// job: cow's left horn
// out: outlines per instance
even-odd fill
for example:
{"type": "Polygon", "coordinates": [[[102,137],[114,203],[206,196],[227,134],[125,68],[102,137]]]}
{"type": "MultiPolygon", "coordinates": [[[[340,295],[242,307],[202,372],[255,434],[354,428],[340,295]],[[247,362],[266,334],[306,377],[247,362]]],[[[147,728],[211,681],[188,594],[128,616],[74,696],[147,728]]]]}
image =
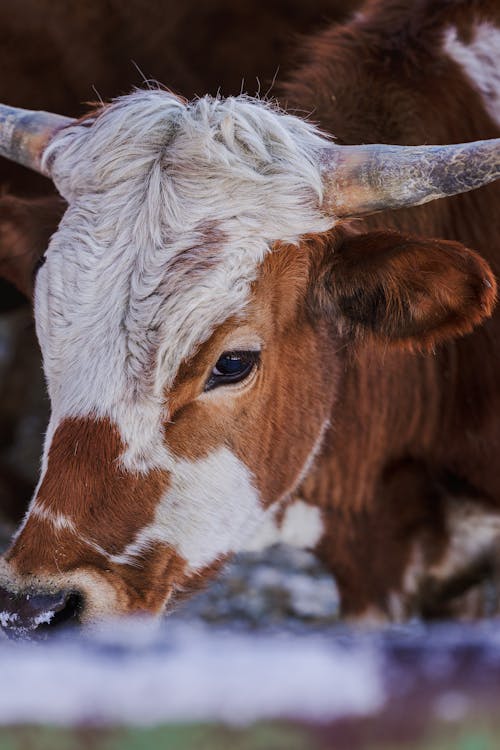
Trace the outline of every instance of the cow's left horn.
{"type": "Polygon", "coordinates": [[[321,151],[320,158],[324,187],[323,211],[339,218],[355,217],[383,210],[414,206],[439,198],[469,191],[482,186],[500,177],[500,138],[460,144],[435,146],[398,146],[379,144],[352,146],[333,145],[321,151]]]}
{"type": "Polygon", "coordinates": [[[74,122],[71,118],[42,111],[34,111],[11,107],[0,104],[0,155],[43,174],[48,174],[42,169],[41,162],[43,153],[46,147],[56,132],[74,122]]]}

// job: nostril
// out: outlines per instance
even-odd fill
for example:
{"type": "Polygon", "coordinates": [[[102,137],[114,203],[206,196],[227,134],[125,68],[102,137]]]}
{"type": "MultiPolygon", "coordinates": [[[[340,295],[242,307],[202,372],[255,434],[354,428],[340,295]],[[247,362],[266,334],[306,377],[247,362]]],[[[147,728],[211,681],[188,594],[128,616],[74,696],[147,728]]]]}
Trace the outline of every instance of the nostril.
{"type": "Polygon", "coordinates": [[[46,622],[40,624],[41,627],[47,626],[51,628],[58,626],[65,625],[78,621],[79,616],[83,609],[83,598],[78,592],[67,592],[65,598],[60,607],[52,610],[51,609],[52,615],[46,622]]]}
{"type": "Polygon", "coordinates": [[[0,626],[9,636],[16,637],[46,633],[56,627],[77,622],[83,607],[83,597],[78,592],[70,591],[62,591],[52,594],[30,592],[14,593],[0,588],[0,626]]]}

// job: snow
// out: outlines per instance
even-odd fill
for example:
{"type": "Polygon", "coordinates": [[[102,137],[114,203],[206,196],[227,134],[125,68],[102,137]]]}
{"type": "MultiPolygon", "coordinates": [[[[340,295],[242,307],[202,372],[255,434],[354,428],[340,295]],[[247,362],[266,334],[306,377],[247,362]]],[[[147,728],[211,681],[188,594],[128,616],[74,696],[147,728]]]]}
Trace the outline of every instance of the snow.
{"type": "Polygon", "coordinates": [[[174,615],[174,619],[184,621],[200,620],[230,626],[236,623],[244,623],[259,628],[278,623],[299,625],[308,623],[324,627],[338,622],[339,598],[335,582],[329,573],[325,571],[311,553],[284,545],[279,545],[259,553],[252,552],[238,555],[225,567],[221,575],[204,591],[184,603],[174,615]]]}
{"type": "Polygon", "coordinates": [[[259,635],[212,630],[200,625],[153,628],[149,623],[135,620],[109,624],[93,634],[68,636],[41,644],[0,642],[0,659],[2,666],[2,684],[9,687],[0,691],[0,724],[37,722],[67,725],[79,723],[150,725],[170,721],[223,721],[234,725],[275,717],[289,717],[306,720],[326,720],[341,716],[372,714],[384,703],[382,672],[376,651],[368,645],[354,651],[317,635],[301,637],[284,634],[259,635]]]}
{"type": "Polygon", "coordinates": [[[0,662],[2,666],[2,687],[0,691],[0,725],[27,724],[74,726],[148,726],[177,722],[222,722],[233,725],[247,725],[261,720],[286,719],[314,724],[367,716],[380,721],[392,711],[400,715],[427,707],[427,716],[443,723],[458,723],[488,705],[496,707],[500,698],[500,636],[496,620],[474,625],[447,624],[427,626],[420,624],[363,632],[340,624],[319,630],[316,625],[303,626],[303,632],[282,625],[257,631],[252,628],[223,628],[198,621],[153,621],[132,619],[111,622],[90,630],[73,629],[42,642],[0,640],[0,662]]]}
{"type": "Polygon", "coordinates": [[[48,610],[50,611],[43,612],[38,615],[32,619],[32,623],[29,624],[34,630],[38,627],[43,624],[49,624],[55,615],[54,611],[48,610]]]}
{"type": "Polygon", "coordinates": [[[18,618],[18,614],[7,611],[0,611],[0,626],[5,628],[14,623],[18,618]]]}
{"type": "MultiPolygon", "coordinates": [[[[49,624],[55,615],[54,611],[49,610],[41,613],[23,622],[22,626],[17,624],[19,620],[18,614],[14,612],[4,611],[0,611],[0,626],[3,628],[8,628],[10,633],[15,637],[27,637],[31,631],[35,631],[39,626],[49,624]]],[[[30,598],[28,593],[27,598],[28,600],[30,598]]]]}

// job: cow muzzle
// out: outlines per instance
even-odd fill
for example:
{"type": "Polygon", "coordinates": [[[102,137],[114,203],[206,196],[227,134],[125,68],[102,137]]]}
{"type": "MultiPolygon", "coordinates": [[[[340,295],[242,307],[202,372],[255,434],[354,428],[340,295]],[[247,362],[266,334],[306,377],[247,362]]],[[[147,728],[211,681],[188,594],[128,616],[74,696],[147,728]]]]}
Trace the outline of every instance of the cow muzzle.
{"type": "Polygon", "coordinates": [[[63,590],[53,593],[41,593],[30,591],[15,593],[4,588],[0,588],[0,625],[4,633],[11,638],[39,637],[68,625],[78,623],[83,607],[83,597],[80,592],[63,590]]]}

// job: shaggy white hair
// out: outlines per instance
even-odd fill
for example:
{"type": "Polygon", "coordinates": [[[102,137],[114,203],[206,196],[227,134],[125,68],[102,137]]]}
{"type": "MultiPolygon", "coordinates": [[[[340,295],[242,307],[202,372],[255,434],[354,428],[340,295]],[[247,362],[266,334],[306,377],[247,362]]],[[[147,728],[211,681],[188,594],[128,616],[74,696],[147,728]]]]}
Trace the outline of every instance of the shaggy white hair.
{"type": "Polygon", "coordinates": [[[206,97],[187,103],[164,91],[138,91],[123,97],[58,134],[43,155],[56,185],[70,206],[49,246],[47,261],[38,274],[35,297],[36,321],[53,410],[50,434],[61,419],[70,416],[107,416],[117,424],[128,447],[129,466],[165,464],[165,455],[158,455],[162,420],[165,416],[165,389],[173,382],[179,366],[225,319],[243,311],[259,266],[274,240],[297,242],[301,235],[328,230],[335,221],[321,212],[322,184],[316,153],[329,142],[316,128],[263,102],[243,96],[225,99],[206,97]]]}

